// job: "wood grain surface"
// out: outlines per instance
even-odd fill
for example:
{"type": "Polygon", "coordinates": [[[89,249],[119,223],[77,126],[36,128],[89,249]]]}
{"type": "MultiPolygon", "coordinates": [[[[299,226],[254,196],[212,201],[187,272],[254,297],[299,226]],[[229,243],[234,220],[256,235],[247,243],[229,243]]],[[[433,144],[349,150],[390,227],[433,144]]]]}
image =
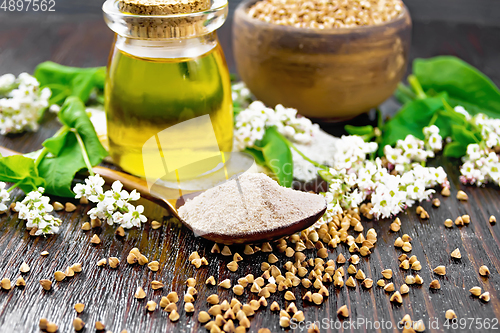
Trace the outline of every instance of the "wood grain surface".
{"type": "MultiPolygon", "coordinates": [[[[119,332],[124,328],[131,332],[187,332],[204,330],[196,319],[197,311],[209,309],[205,298],[213,293],[221,294],[221,300],[235,297],[243,302],[258,298],[254,293],[236,297],[231,290],[205,286],[204,281],[212,274],[218,282],[229,277],[234,285],[238,278],[250,273],[260,275],[260,263],[266,260],[268,254],[260,253],[245,257],[237,272],[232,273],[225,266],[231,259],[209,253],[213,243],[195,237],[185,228],[171,219],[167,211],[158,205],[142,200],[150,220],[162,221],[164,226],[154,231],[149,222],[142,228],[128,231],[123,238],[114,235],[115,228],[107,225],[83,233],[81,224],[89,220],[85,213],[90,209],[90,205],[79,205],[77,211],[57,213],[63,221],[60,234],[46,237],[30,237],[23,221],[19,221],[16,214],[8,213],[2,217],[0,227],[0,277],[15,280],[20,274],[18,269],[24,260],[31,268],[31,272],[23,275],[27,283],[26,287],[0,292],[0,332],[38,332],[38,319],[45,318],[58,324],[61,332],[72,332],[72,321],[77,315],[72,306],[80,302],[87,306],[79,317],[88,323],[87,332],[94,331],[93,326],[97,320],[105,323],[110,331],[119,332]],[[186,315],[183,309],[183,301],[178,302],[181,318],[178,323],[172,323],[165,312],[159,309],[149,314],[144,307],[147,300],[157,302],[172,289],[182,296],[186,289],[184,282],[190,277],[196,277],[198,292],[195,315],[186,315]],[[126,264],[126,256],[134,246],[150,259],[160,261],[160,271],[152,272],[145,266],[126,264]],[[82,263],[83,272],[57,283],[52,274],[77,262],[82,263]],[[208,258],[210,265],[196,270],[187,259],[193,250],[208,258]],[[121,260],[119,268],[96,267],[97,260],[114,256],[121,260]],[[52,291],[43,291],[38,281],[44,278],[54,282],[52,291]],[[140,301],[133,296],[138,285],[146,291],[147,297],[140,301]],[[154,279],[165,283],[165,289],[153,291],[150,284],[154,279]],[[103,242],[96,246],[89,242],[95,233],[103,242]],[[48,250],[49,255],[44,257],[39,254],[48,250]]],[[[430,214],[430,220],[421,220],[411,208],[400,216],[402,223],[401,231],[394,233],[389,230],[390,220],[375,222],[362,221],[365,231],[372,226],[377,231],[379,240],[371,255],[356,265],[375,281],[382,277],[381,270],[391,268],[394,272],[393,282],[399,289],[409,271],[398,269],[400,250],[392,246],[396,237],[406,233],[412,237],[413,251],[424,267],[419,273],[425,281],[423,286],[410,286],[409,294],[403,296],[403,305],[395,305],[389,302],[389,294],[376,286],[367,291],[359,286],[355,289],[329,287],[330,295],[322,306],[316,306],[297,301],[297,307],[305,312],[307,321],[336,320],[336,310],[345,303],[350,311],[350,318],[338,323],[346,323],[345,332],[391,332],[399,330],[370,328],[369,324],[361,325],[359,320],[389,322],[395,325],[407,313],[415,320],[423,319],[429,332],[490,331],[475,329],[444,329],[444,314],[447,309],[454,309],[459,318],[476,318],[494,320],[500,316],[500,307],[498,287],[500,280],[500,225],[490,225],[487,220],[491,214],[499,214],[499,190],[492,188],[475,188],[458,185],[457,162],[438,159],[435,163],[444,164],[450,178],[453,194],[461,187],[469,194],[469,202],[459,202],[454,196],[441,198],[442,206],[434,209],[428,201],[422,205],[430,214]],[[461,214],[470,214],[472,222],[467,226],[446,229],[443,224],[446,218],[454,219],[461,214]],[[485,303],[470,295],[468,291],[473,285],[491,293],[491,302],[485,303]],[[439,265],[445,265],[448,273],[442,277],[435,275],[431,270],[439,265]],[[489,278],[481,277],[478,272],[480,265],[487,265],[492,272],[489,278]],[[442,289],[436,291],[428,289],[431,279],[439,279],[442,289]],[[463,259],[451,259],[450,252],[459,247],[463,259]],[[432,330],[429,321],[438,323],[432,330]]],[[[266,326],[273,332],[280,332],[278,315],[266,309],[258,312],[252,321],[251,333],[266,326]]],[[[335,259],[340,252],[349,258],[349,252],[344,244],[333,250],[329,249],[329,258],[335,259]]],[[[268,302],[277,301],[282,307],[290,303],[283,300],[283,292],[278,292],[269,298],[268,302]]],[[[307,291],[302,287],[292,289],[298,300],[307,291]]],[[[18,141],[14,137],[2,140],[14,147],[18,141]]],[[[282,264],[288,259],[275,251],[282,264]]],[[[22,199],[22,193],[16,192],[12,200],[22,199]]],[[[307,250],[307,257],[315,257],[315,250],[307,250]]],[[[233,251],[242,254],[242,248],[235,247],[233,251]]],[[[321,332],[335,332],[335,329],[326,329],[321,332]]]]}
{"type": "MultiPolygon", "coordinates": [[[[268,258],[263,252],[243,259],[237,272],[232,273],[225,266],[231,259],[209,253],[213,243],[195,237],[185,228],[171,219],[166,209],[154,203],[141,199],[149,219],[163,222],[161,229],[153,230],[149,222],[142,228],[128,231],[123,239],[114,234],[114,227],[108,226],[84,232],[79,228],[89,219],[86,214],[91,205],[79,205],[75,212],[57,214],[63,221],[60,234],[45,238],[29,236],[23,221],[19,221],[16,214],[8,213],[0,217],[0,278],[17,279],[21,262],[26,261],[32,270],[24,276],[27,286],[0,292],[0,332],[38,332],[38,319],[45,318],[59,325],[59,332],[73,332],[72,321],[77,315],[72,305],[79,302],[86,304],[85,311],[78,316],[87,323],[84,332],[94,332],[95,322],[100,320],[110,332],[181,332],[206,331],[196,320],[197,312],[208,309],[206,297],[215,292],[228,301],[234,296],[233,291],[204,285],[205,279],[212,274],[218,282],[228,277],[235,284],[237,278],[249,273],[260,275],[260,263],[268,258]],[[172,289],[182,296],[186,289],[184,283],[188,277],[196,277],[198,293],[195,315],[186,315],[182,299],[178,304],[181,319],[173,324],[161,309],[148,313],[144,307],[148,299],[157,302],[172,289]],[[126,264],[126,255],[135,246],[148,258],[160,261],[160,270],[154,273],[144,266],[126,264]],[[56,283],[53,273],[77,262],[82,263],[83,272],[56,283]],[[209,265],[196,270],[187,260],[193,250],[208,258],[209,265]],[[121,261],[118,269],[96,266],[97,260],[117,256],[121,261]],[[40,278],[54,281],[52,291],[44,291],[39,284],[40,278]],[[144,300],[139,301],[132,296],[139,285],[148,293],[144,300]],[[165,289],[153,291],[150,284],[153,279],[165,283],[165,289]],[[97,246],[89,244],[93,234],[98,234],[103,242],[97,246]],[[50,253],[45,257],[39,255],[43,250],[50,253]]],[[[408,273],[398,268],[401,251],[393,247],[395,238],[407,232],[414,240],[412,254],[417,256],[423,267],[419,273],[425,281],[423,286],[410,286],[410,293],[403,296],[403,305],[389,303],[389,295],[376,285],[371,290],[328,287],[330,295],[321,307],[296,301],[296,306],[306,314],[306,321],[321,321],[328,318],[334,323],[320,332],[401,332],[395,328],[374,328],[368,324],[356,326],[361,320],[395,325],[406,313],[414,320],[423,319],[428,332],[497,332],[499,327],[487,329],[477,326],[488,318],[493,325],[500,316],[500,225],[490,225],[487,220],[492,213],[500,219],[500,190],[492,187],[480,188],[466,187],[458,183],[458,167],[461,161],[439,158],[432,163],[445,166],[451,183],[452,197],[441,198],[441,208],[432,208],[429,202],[422,204],[430,215],[430,220],[420,220],[412,208],[401,214],[402,228],[396,234],[389,230],[390,221],[362,222],[366,230],[372,227],[377,231],[379,240],[370,256],[361,260],[358,266],[373,280],[379,280],[382,269],[393,268],[393,281],[398,288],[408,273]],[[444,312],[453,308],[459,318],[468,318],[466,328],[444,328],[444,312]],[[472,222],[467,226],[446,229],[442,222],[447,218],[453,219],[462,214],[469,214],[472,222]],[[491,302],[485,303],[470,295],[468,290],[476,285],[491,293],[491,302]],[[350,318],[338,322],[336,310],[344,304],[350,309],[350,318]],[[469,193],[469,202],[459,202],[454,196],[459,188],[469,193]],[[448,273],[441,277],[433,274],[432,268],[445,264],[448,273]],[[478,272],[480,265],[487,265],[492,272],[489,278],[481,277],[478,272]],[[436,291],[428,289],[431,279],[439,279],[442,289],[436,291]],[[453,261],[449,253],[459,247],[463,259],[453,261]],[[344,323],[344,328],[336,330],[337,323],[344,323]]],[[[52,60],[68,65],[81,66],[105,65],[112,35],[98,15],[55,13],[42,20],[32,15],[2,15],[0,21],[0,73],[30,71],[41,61],[52,60]]],[[[412,58],[448,54],[458,55],[485,72],[498,84],[500,80],[498,57],[500,46],[500,28],[492,26],[482,27],[475,24],[417,21],[414,26],[412,58]]],[[[0,145],[24,152],[38,149],[42,141],[53,134],[60,125],[49,116],[38,133],[0,137],[0,145]]],[[[278,314],[265,309],[259,311],[251,321],[250,333],[267,327],[273,332],[281,332],[278,314]]],[[[230,68],[234,68],[230,53],[230,32],[227,28],[220,33],[221,42],[225,47],[230,68]]],[[[335,250],[329,249],[329,258],[335,258],[340,252],[349,257],[348,249],[342,244],[335,250]]],[[[324,124],[324,128],[337,135],[341,134],[342,124],[324,124]]],[[[284,307],[283,291],[270,296],[268,302],[276,301],[284,307]]],[[[397,107],[392,100],[383,105],[385,114],[392,114],[397,107]]],[[[238,298],[241,302],[256,298],[255,294],[246,293],[238,298]]],[[[352,121],[359,124],[371,122],[368,115],[352,121]]],[[[305,292],[305,288],[293,288],[298,300],[305,292]]],[[[22,200],[22,193],[14,190],[13,200],[22,200]]],[[[306,256],[313,257],[315,252],[309,249],[306,256]]],[[[283,263],[286,257],[276,253],[283,263]]]]}

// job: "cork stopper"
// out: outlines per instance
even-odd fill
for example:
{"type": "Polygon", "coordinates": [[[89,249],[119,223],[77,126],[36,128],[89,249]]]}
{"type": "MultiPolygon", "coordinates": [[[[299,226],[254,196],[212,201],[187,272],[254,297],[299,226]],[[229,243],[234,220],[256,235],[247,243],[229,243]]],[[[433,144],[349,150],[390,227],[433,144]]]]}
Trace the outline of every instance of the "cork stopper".
{"type": "Polygon", "coordinates": [[[199,12],[209,9],[211,5],[210,0],[119,0],[118,3],[120,11],[133,14],[142,15],[161,15],[184,14],[199,12]]]}
{"type": "Polygon", "coordinates": [[[203,33],[207,30],[204,24],[205,18],[199,15],[175,17],[178,14],[196,14],[210,9],[212,5],[211,0],[117,0],[119,12],[135,15],[140,15],[127,21],[130,35],[136,38],[143,39],[152,39],[179,38],[196,35],[203,33]],[[157,15],[165,15],[163,18],[157,15]],[[175,15],[172,17],[167,17],[170,15],[175,15]]]}

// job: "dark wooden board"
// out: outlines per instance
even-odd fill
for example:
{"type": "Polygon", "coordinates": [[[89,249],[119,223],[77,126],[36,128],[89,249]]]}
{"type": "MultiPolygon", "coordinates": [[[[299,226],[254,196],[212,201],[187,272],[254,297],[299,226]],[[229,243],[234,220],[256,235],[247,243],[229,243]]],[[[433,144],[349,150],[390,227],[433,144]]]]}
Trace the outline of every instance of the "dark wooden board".
{"type": "MultiPolygon", "coordinates": [[[[163,310],[147,313],[144,307],[147,300],[158,301],[172,289],[183,295],[186,278],[197,277],[199,294],[195,305],[198,310],[207,310],[206,296],[216,292],[229,301],[234,296],[233,292],[214,287],[206,287],[203,282],[211,274],[219,281],[229,277],[234,284],[237,278],[249,273],[260,274],[260,263],[268,257],[262,253],[245,258],[236,274],[229,272],[225,266],[231,260],[210,253],[211,243],[195,237],[186,229],[170,219],[167,211],[152,203],[142,200],[149,218],[165,222],[162,228],[153,230],[148,222],[143,228],[129,231],[124,238],[115,236],[113,227],[109,226],[85,232],[80,230],[82,223],[89,220],[85,214],[91,206],[79,206],[75,212],[57,214],[64,220],[60,234],[47,237],[30,237],[26,231],[24,222],[18,220],[16,214],[9,213],[2,217],[0,228],[0,275],[15,280],[20,274],[18,269],[24,260],[32,269],[25,277],[28,286],[0,292],[0,331],[36,332],[39,318],[45,317],[58,324],[61,332],[71,331],[71,323],[76,314],[72,306],[79,301],[87,305],[80,317],[91,326],[99,319],[114,333],[126,328],[130,332],[183,332],[201,330],[198,321],[181,310],[181,318],[178,323],[171,323],[163,310]],[[126,255],[135,246],[150,259],[160,261],[160,270],[155,273],[144,267],[125,264],[126,255]],[[76,262],[82,262],[83,272],[61,282],[55,282],[53,272],[63,269],[76,262]],[[188,263],[188,255],[195,250],[209,259],[210,266],[197,269],[188,263]],[[96,261],[116,255],[122,262],[118,269],[96,267],[96,261]],[[49,292],[43,291],[38,282],[42,277],[54,281],[53,289],[49,292]],[[147,299],[139,301],[132,296],[139,285],[147,291],[147,299]],[[163,281],[166,286],[164,290],[153,291],[149,285],[152,280],[163,281]],[[90,238],[97,233],[103,242],[96,246],[90,244],[90,238]],[[49,256],[40,256],[41,251],[49,251],[49,256]]],[[[391,322],[394,326],[405,314],[410,314],[413,319],[438,320],[440,329],[428,329],[432,332],[443,331],[444,311],[452,307],[460,318],[497,319],[500,315],[498,286],[500,282],[500,231],[497,225],[490,225],[487,221],[491,214],[499,214],[499,190],[492,188],[479,189],[458,185],[456,163],[440,160],[444,164],[452,182],[452,194],[460,187],[466,190],[470,198],[469,202],[460,202],[453,197],[441,198],[442,206],[436,209],[428,203],[423,204],[431,216],[429,220],[420,220],[411,208],[401,215],[402,229],[397,234],[388,230],[391,221],[363,222],[365,229],[374,227],[380,238],[371,256],[362,259],[358,267],[374,280],[380,279],[382,269],[392,268],[394,272],[393,282],[399,287],[408,273],[398,268],[400,250],[392,246],[396,237],[406,233],[414,239],[412,253],[421,261],[423,268],[419,273],[425,280],[424,286],[412,286],[402,305],[394,305],[389,302],[389,295],[377,286],[369,290],[328,287],[331,294],[323,306],[313,306],[297,301],[297,306],[306,313],[306,320],[336,319],[335,312],[341,305],[348,304],[353,321],[363,320],[391,322]],[[447,218],[454,218],[462,214],[469,214],[472,221],[469,226],[446,229],[442,222],[447,218]],[[491,303],[484,303],[469,295],[468,289],[477,285],[491,293],[491,303]],[[447,276],[439,277],[431,272],[438,264],[447,266],[447,276]],[[485,263],[493,274],[488,278],[479,277],[478,270],[485,263]],[[429,290],[428,284],[434,277],[440,281],[442,289],[438,291],[429,290]],[[452,260],[449,253],[458,247],[464,257],[460,260],[452,260]]],[[[258,313],[252,321],[251,331],[266,327],[279,332],[278,315],[266,309],[258,313]]],[[[349,257],[347,247],[343,245],[330,252],[329,256],[334,259],[340,252],[349,257]]],[[[285,305],[282,292],[277,292],[269,300],[285,305]]],[[[342,331],[355,332],[393,331],[369,329],[347,329],[342,331]]],[[[294,289],[296,297],[302,297],[306,290],[302,287],[294,289]]],[[[236,298],[242,301],[257,298],[253,294],[236,298]]],[[[14,200],[22,199],[22,193],[15,192],[14,200]]],[[[309,258],[314,256],[314,251],[306,251],[309,258]]],[[[182,300],[178,305],[183,308],[182,300]]]]}
{"type": "MultiPolygon", "coordinates": [[[[229,277],[234,284],[236,278],[248,273],[259,274],[261,262],[267,257],[263,254],[247,257],[235,274],[225,268],[228,259],[210,254],[211,243],[195,237],[179,224],[172,223],[165,208],[142,199],[149,220],[165,221],[162,228],[154,231],[148,222],[143,228],[129,231],[122,240],[113,234],[114,228],[109,226],[83,233],[80,229],[90,206],[79,206],[75,212],[58,214],[64,220],[60,234],[46,238],[29,236],[23,223],[11,212],[0,218],[0,278],[6,277],[15,280],[19,274],[18,268],[24,260],[31,266],[31,271],[24,275],[28,286],[0,292],[0,332],[38,332],[38,319],[44,317],[58,324],[61,332],[72,332],[71,321],[77,316],[72,306],[78,302],[86,303],[86,309],[80,316],[87,324],[85,332],[95,331],[93,326],[97,320],[104,322],[109,330],[116,333],[126,328],[129,332],[180,332],[205,331],[193,317],[185,315],[182,301],[178,303],[182,319],[172,324],[163,310],[147,313],[144,307],[147,300],[158,300],[170,290],[183,294],[185,280],[190,277],[198,278],[197,312],[208,308],[204,298],[212,293],[219,293],[224,300],[234,297],[233,293],[216,287],[206,287],[202,282],[212,274],[218,281],[229,277]],[[77,262],[82,262],[84,271],[70,279],[54,284],[52,291],[44,292],[37,281],[43,278],[53,279],[53,273],[77,262]],[[154,273],[143,267],[125,265],[126,253],[135,246],[151,260],[160,260],[160,270],[154,273]],[[186,259],[195,250],[209,259],[210,265],[197,270],[186,259]],[[123,261],[119,269],[96,267],[96,261],[115,255],[123,261]],[[139,285],[147,291],[146,300],[138,301],[132,296],[139,285]],[[165,290],[153,291],[149,285],[153,279],[164,281],[165,290]],[[95,232],[103,241],[98,247],[88,243],[95,232]],[[39,255],[44,249],[50,253],[46,258],[39,255]]],[[[440,159],[435,162],[445,165],[452,185],[452,197],[442,199],[442,206],[436,210],[428,203],[423,204],[432,218],[424,222],[416,216],[413,208],[401,215],[402,230],[396,234],[389,231],[390,221],[364,222],[365,230],[373,226],[380,237],[372,255],[358,264],[373,280],[381,279],[381,270],[391,267],[395,272],[393,280],[399,287],[407,273],[399,269],[397,257],[401,252],[393,247],[394,239],[405,232],[414,238],[412,254],[416,254],[424,267],[420,273],[426,283],[420,287],[412,286],[402,305],[397,307],[389,302],[389,295],[375,285],[371,290],[328,287],[331,295],[322,307],[296,303],[299,309],[304,309],[308,321],[330,319],[335,321],[337,308],[345,304],[349,307],[352,321],[362,320],[391,322],[393,326],[407,313],[415,320],[424,319],[429,332],[483,332],[496,330],[472,329],[443,329],[444,312],[452,307],[460,318],[500,319],[499,283],[500,259],[500,225],[490,225],[487,221],[491,213],[500,218],[499,189],[490,187],[480,189],[459,185],[458,180],[459,161],[440,159]],[[469,214],[473,222],[468,226],[446,229],[442,222],[447,218],[454,218],[462,214],[469,214]],[[484,303],[469,295],[468,289],[476,284],[491,293],[491,302],[484,303]],[[453,196],[458,188],[465,189],[471,199],[467,203],[458,202],[453,196]],[[487,279],[478,275],[478,267],[485,263],[493,274],[487,279]],[[447,276],[436,277],[431,270],[438,265],[446,265],[447,276]],[[435,277],[441,282],[442,290],[430,291],[427,284],[435,277]],[[459,247],[463,257],[459,261],[451,260],[449,253],[459,247]],[[438,320],[439,328],[430,329],[429,321],[438,320]]],[[[80,7],[66,11],[74,13],[80,10],[87,15],[55,13],[43,17],[32,14],[0,14],[0,73],[32,71],[37,63],[48,59],[69,65],[80,66],[105,65],[112,35],[93,6],[80,1],[80,7]]],[[[500,28],[492,26],[482,27],[472,23],[467,24],[435,22],[427,23],[419,20],[415,23],[412,57],[445,54],[458,55],[487,73],[496,83],[500,83],[500,67],[497,62],[500,48],[500,28]]],[[[57,122],[48,120],[37,133],[0,138],[0,144],[25,153],[39,148],[41,142],[58,130],[57,122]]],[[[252,333],[263,326],[280,333],[277,314],[263,309],[252,320],[252,333]]],[[[221,42],[225,47],[230,67],[235,68],[230,53],[230,32],[228,24],[220,33],[221,42]]],[[[346,324],[345,332],[395,332],[400,330],[360,328],[346,324]]],[[[330,259],[342,252],[348,257],[347,247],[342,246],[330,252],[330,259]]],[[[284,304],[283,293],[277,293],[268,300],[284,304]]],[[[395,104],[390,102],[384,105],[384,111],[389,114],[394,112],[395,104]]],[[[341,126],[324,126],[339,135],[341,126]]],[[[297,298],[305,293],[304,288],[295,288],[297,298]]],[[[22,198],[21,192],[13,192],[15,201],[22,198]]],[[[370,121],[367,117],[357,118],[357,123],[370,121]]],[[[236,297],[242,301],[256,297],[252,296],[236,297]]]]}

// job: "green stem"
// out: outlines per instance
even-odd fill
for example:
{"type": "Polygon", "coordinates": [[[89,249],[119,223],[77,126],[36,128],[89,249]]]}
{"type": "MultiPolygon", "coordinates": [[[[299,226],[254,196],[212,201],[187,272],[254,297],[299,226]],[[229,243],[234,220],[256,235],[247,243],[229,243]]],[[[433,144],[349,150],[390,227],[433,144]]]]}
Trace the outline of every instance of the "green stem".
{"type": "Polygon", "coordinates": [[[35,162],[35,166],[37,169],[39,165],[43,159],[47,154],[48,152],[48,150],[45,146],[41,151],[37,158],[36,158],[35,162]]]}
{"type": "Polygon", "coordinates": [[[8,189],[7,190],[8,194],[9,193],[13,190],[16,189],[21,182],[20,180],[18,183],[16,183],[8,189]]]}
{"type": "Polygon", "coordinates": [[[415,92],[418,99],[423,99],[427,98],[427,96],[415,75],[410,75],[408,78],[408,83],[409,81],[410,85],[415,92]]]}
{"type": "Polygon", "coordinates": [[[69,129],[74,133],[80,146],[82,152],[82,156],[83,158],[89,173],[92,176],[94,176],[94,173],[92,169],[92,165],[89,159],[87,151],[85,147],[85,145],[80,135],[77,131],[77,130],[73,128],[69,129]]]}
{"type": "Polygon", "coordinates": [[[447,99],[442,98],[442,102],[444,106],[446,111],[453,113],[457,113],[456,112],[446,100],[447,99]]]}
{"type": "Polygon", "coordinates": [[[439,112],[436,112],[431,119],[430,123],[426,126],[429,127],[431,126],[434,125],[437,120],[439,116],[439,112]]]}
{"type": "Polygon", "coordinates": [[[407,98],[411,100],[414,100],[416,97],[414,92],[407,86],[402,83],[399,83],[397,87],[397,91],[399,91],[399,93],[403,95],[407,98]]]}
{"type": "Polygon", "coordinates": [[[384,123],[382,111],[378,108],[376,109],[377,119],[377,126],[380,130],[383,129],[384,123]]]}

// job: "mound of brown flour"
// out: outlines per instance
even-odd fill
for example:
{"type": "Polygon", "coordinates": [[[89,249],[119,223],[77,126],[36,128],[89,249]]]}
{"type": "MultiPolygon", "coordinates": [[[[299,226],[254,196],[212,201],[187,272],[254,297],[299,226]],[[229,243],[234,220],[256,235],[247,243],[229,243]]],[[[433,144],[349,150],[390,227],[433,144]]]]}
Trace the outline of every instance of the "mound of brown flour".
{"type": "Polygon", "coordinates": [[[260,232],[286,225],[317,213],[325,206],[325,200],[322,196],[281,187],[278,183],[263,173],[244,173],[236,178],[208,190],[189,201],[178,210],[179,216],[192,227],[193,231],[198,234],[214,233],[231,236],[252,232],[260,232]]]}

